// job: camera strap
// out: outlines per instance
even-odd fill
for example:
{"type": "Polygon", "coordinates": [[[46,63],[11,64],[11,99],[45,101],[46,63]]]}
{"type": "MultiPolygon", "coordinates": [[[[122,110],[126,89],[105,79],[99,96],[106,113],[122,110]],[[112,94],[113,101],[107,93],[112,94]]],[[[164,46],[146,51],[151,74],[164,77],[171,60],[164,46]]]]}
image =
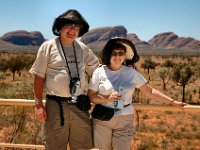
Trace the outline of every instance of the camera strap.
{"type": "MultiPolygon", "coordinates": [[[[59,40],[61,47],[62,50],[64,55],[65,61],[67,65],[68,70],[70,78],[71,80],[72,78],[71,71],[70,70],[66,55],[64,49],[63,45],[60,38],[59,39],[59,40]]],[[[73,44],[74,57],[76,65],[77,72],[78,76],[79,81],[80,79],[80,77],[78,69],[78,65],[76,53],[75,48],[74,41],[73,44]]]]}

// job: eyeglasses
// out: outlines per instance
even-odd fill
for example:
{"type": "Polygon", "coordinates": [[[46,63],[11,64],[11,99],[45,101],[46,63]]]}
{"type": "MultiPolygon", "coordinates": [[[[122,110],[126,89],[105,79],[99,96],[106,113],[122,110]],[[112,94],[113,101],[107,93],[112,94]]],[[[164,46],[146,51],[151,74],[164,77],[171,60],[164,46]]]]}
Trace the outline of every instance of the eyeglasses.
{"type": "Polygon", "coordinates": [[[125,54],[125,52],[117,52],[113,51],[111,55],[112,56],[124,56],[125,54]]]}
{"type": "Polygon", "coordinates": [[[81,28],[81,24],[71,23],[65,25],[69,27],[71,28],[81,29],[79,28],[81,28]]]}

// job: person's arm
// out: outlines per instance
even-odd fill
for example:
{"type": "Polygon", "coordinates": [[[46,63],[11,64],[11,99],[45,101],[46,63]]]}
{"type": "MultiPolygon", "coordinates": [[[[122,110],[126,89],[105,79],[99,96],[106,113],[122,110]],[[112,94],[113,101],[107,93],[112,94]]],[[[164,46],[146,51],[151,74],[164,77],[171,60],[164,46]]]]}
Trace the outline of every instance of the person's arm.
{"type": "Polygon", "coordinates": [[[92,103],[97,104],[102,104],[111,103],[115,101],[116,100],[120,100],[121,97],[118,92],[113,92],[109,95],[105,96],[107,95],[101,95],[96,92],[96,91],[89,89],[88,92],[88,96],[89,96],[92,103]]]}
{"type": "Polygon", "coordinates": [[[139,88],[144,94],[145,92],[145,95],[152,99],[154,99],[164,103],[167,104],[181,107],[181,108],[186,105],[186,103],[180,102],[173,99],[164,94],[157,90],[153,88],[148,84],[145,84],[139,88]]]}
{"type": "Polygon", "coordinates": [[[34,93],[35,99],[36,111],[36,115],[39,121],[43,123],[45,122],[46,118],[46,111],[42,101],[43,99],[43,93],[44,83],[44,79],[41,77],[37,75],[35,75],[34,78],[34,93]]]}
{"type": "Polygon", "coordinates": [[[38,76],[39,75],[34,75],[34,92],[36,107],[42,106],[39,104],[42,104],[43,94],[43,85],[44,87],[43,82],[44,82],[42,77],[38,76]]]}

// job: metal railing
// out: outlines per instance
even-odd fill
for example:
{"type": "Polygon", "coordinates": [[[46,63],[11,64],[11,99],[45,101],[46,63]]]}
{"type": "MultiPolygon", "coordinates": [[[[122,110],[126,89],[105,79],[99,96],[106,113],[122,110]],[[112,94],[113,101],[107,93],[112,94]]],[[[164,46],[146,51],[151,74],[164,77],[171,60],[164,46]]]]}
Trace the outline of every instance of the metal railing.
{"type": "MultiPolygon", "coordinates": [[[[167,105],[155,104],[142,104],[134,103],[134,108],[138,110],[152,110],[167,111],[196,111],[200,112],[200,106],[192,105],[188,105],[184,106],[184,109],[182,110],[180,108],[167,105]]],[[[9,105],[22,106],[33,106],[35,105],[35,101],[34,100],[22,99],[0,99],[0,105],[9,106],[9,105]]],[[[4,143],[0,143],[0,146],[1,150],[3,150],[7,148],[28,148],[32,149],[43,150],[45,149],[44,145],[40,145],[22,144],[18,144],[4,143]]],[[[45,103],[45,100],[43,100],[43,103],[45,103]]]]}

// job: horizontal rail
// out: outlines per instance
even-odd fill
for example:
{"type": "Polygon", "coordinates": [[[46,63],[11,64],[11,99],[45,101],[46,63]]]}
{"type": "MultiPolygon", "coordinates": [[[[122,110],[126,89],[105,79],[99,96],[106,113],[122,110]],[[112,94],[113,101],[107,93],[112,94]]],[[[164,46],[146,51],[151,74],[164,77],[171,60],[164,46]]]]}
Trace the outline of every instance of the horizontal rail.
{"type": "MultiPolygon", "coordinates": [[[[162,104],[146,104],[134,103],[134,105],[135,109],[148,110],[152,110],[167,111],[165,110],[173,111],[177,111],[181,110],[180,108],[173,106],[166,105],[162,104]]],[[[0,105],[7,105],[24,106],[35,106],[35,102],[34,100],[24,99],[0,99],[0,105]]],[[[186,105],[183,110],[186,111],[200,111],[200,106],[198,105],[186,105]]],[[[44,104],[46,100],[43,100],[43,102],[44,104]]]]}
{"type": "MultiPolygon", "coordinates": [[[[0,143],[0,150],[5,150],[7,148],[20,148],[24,149],[25,148],[33,149],[36,150],[34,149],[39,150],[45,150],[45,146],[43,145],[38,145],[24,144],[16,144],[4,143],[0,143]]],[[[91,149],[89,150],[99,150],[97,149],[93,149],[95,148],[91,149]]],[[[67,149],[70,149],[69,144],[67,149]]]]}
{"type": "Polygon", "coordinates": [[[1,150],[4,150],[6,148],[24,148],[22,149],[27,148],[39,150],[45,150],[45,146],[43,145],[38,145],[24,144],[18,144],[4,143],[0,143],[0,146],[1,150]]]}
{"type": "MultiPolygon", "coordinates": [[[[24,99],[0,99],[0,105],[10,105],[25,106],[35,106],[35,101],[34,100],[24,99]]],[[[45,103],[45,100],[43,100],[43,103],[45,103]]]]}
{"type": "Polygon", "coordinates": [[[180,108],[176,106],[167,105],[161,104],[142,104],[134,103],[134,107],[135,109],[146,110],[151,110],[166,111],[189,111],[187,112],[195,111],[199,111],[200,113],[200,106],[198,105],[186,105],[182,108],[180,108]]]}

